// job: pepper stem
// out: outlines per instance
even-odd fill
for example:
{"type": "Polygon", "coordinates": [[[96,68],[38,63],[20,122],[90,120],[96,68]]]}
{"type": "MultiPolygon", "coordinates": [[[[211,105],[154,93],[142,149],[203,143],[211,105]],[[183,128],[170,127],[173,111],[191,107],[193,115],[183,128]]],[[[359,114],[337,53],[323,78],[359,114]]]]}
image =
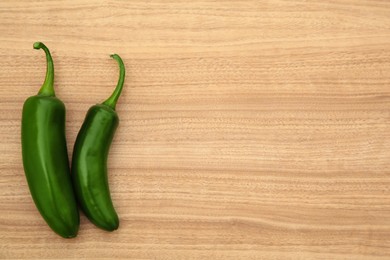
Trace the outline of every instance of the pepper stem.
{"type": "Polygon", "coordinates": [[[103,104],[108,106],[115,110],[116,104],[119,97],[121,93],[123,87],[125,76],[125,67],[123,62],[119,55],[115,54],[113,54],[109,56],[111,57],[117,61],[119,65],[120,73],[117,85],[115,89],[109,98],[103,102],[103,104]]]}
{"type": "Polygon", "coordinates": [[[55,96],[55,93],[53,85],[54,81],[54,67],[52,58],[49,49],[41,42],[36,42],[32,45],[34,49],[42,49],[45,51],[47,63],[46,75],[45,80],[43,84],[38,93],[40,95],[51,96],[55,96]]]}

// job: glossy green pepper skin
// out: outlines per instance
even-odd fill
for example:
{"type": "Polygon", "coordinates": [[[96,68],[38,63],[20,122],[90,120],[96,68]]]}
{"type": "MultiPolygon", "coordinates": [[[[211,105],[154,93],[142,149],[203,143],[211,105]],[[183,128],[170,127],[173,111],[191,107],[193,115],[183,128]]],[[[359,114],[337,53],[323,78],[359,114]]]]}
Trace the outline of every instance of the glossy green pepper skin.
{"type": "Polygon", "coordinates": [[[38,42],[33,45],[35,49],[42,49],[45,51],[47,60],[47,69],[45,82],[36,96],[29,97],[24,103],[22,117],[22,151],[24,170],[32,197],[39,211],[47,223],[56,233],[65,238],[76,237],[79,227],[79,215],[76,201],[71,183],[70,172],[65,135],[65,107],[62,101],[55,97],[53,85],[54,79],[54,68],[50,52],[44,44],[38,42]]]}
{"type": "Polygon", "coordinates": [[[122,90],[125,76],[125,70],[123,62],[119,56],[115,54],[112,57],[118,61],[120,69],[120,75],[117,86],[112,94],[105,102],[91,107],[88,112],[81,128],[79,132],[74,146],[72,162],[72,179],[77,199],[85,215],[97,226],[105,230],[110,231],[116,230],[119,225],[119,219],[112,202],[109,187],[107,173],[107,159],[111,143],[119,123],[119,119],[115,109],[116,103],[122,90]]]}

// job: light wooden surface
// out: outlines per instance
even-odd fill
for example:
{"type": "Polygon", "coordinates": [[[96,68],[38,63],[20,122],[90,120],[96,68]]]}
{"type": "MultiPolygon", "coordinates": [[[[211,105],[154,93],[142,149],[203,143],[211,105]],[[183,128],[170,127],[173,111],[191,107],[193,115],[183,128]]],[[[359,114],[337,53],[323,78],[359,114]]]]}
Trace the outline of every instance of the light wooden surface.
{"type": "Polygon", "coordinates": [[[69,258],[186,259],[390,259],[390,2],[386,0],[347,0],[191,1],[0,1],[0,147],[1,151],[0,204],[0,258],[69,258]],[[56,72],[55,84],[57,95],[67,106],[67,138],[69,153],[88,107],[105,99],[114,88],[118,75],[117,63],[107,55],[115,52],[123,57],[127,70],[125,88],[117,108],[121,121],[109,156],[109,178],[113,199],[121,220],[120,230],[112,233],[100,231],[82,215],[79,237],[69,240],[61,239],[49,229],[34,206],[26,184],[21,160],[20,129],[21,111],[24,100],[37,92],[43,81],[46,66],[43,52],[31,48],[34,41],[43,41],[52,51],[56,72]]]}

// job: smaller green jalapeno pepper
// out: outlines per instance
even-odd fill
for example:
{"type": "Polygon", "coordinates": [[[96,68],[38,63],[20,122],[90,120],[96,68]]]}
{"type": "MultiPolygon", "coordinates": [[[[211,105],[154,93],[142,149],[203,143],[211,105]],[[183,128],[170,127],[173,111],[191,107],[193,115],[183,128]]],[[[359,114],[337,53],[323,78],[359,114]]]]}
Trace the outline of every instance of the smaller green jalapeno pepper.
{"type": "Polygon", "coordinates": [[[119,119],[115,109],[117,101],[121,93],[123,87],[125,76],[125,68],[122,60],[118,55],[114,54],[110,56],[119,62],[120,74],[116,88],[110,97],[101,104],[92,106],[87,113],[86,117],[76,139],[73,152],[72,165],[72,177],[77,199],[85,215],[97,226],[105,230],[110,231],[116,230],[119,225],[119,219],[112,202],[109,187],[107,173],[107,158],[110,146],[116,129],[119,123],[119,119]]]}
{"type": "Polygon", "coordinates": [[[72,188],[68,156],[65,135],[65,107],[62,101],[56,98],[53,85],[54,79],[54,67],[52,58],[48,49],[42,42],[37,42],[33,45],[35,49],[43,49],[46,55],[47,63],[46,77],[42,86],[37,95],[29,97],[25,102],[23,107],[21,136],[22,142],[22,151],[24,170],[32,197],[39,211],[49,226],[58,234],[63,237],[67,238],[76,237],[79,227],[79,215],[75,197],[72,188]]]}

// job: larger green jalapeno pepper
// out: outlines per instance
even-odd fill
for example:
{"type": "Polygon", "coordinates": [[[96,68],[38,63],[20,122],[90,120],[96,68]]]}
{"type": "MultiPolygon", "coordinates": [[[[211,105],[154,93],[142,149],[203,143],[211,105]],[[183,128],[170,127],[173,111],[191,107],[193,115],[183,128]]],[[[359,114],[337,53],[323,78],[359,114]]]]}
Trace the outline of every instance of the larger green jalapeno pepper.
{"type": "Polygon", "coordinates": [[[22,138],[22,151],[24,170],[32,197],[39,211],[49,226],[58,234],[63,237],[67,238],[76,237],[79,227],[79,215],[77,205],[72,187],[65,135],[65,107],[63,102],[56,97],[53,86],[54,78],[54,71],[53,60],[47,47],[42,42],[37,42],[33,45],[35,49],[43,49],[46,55],[47,63],[46,77],[44,82],[37,95],[29,97],[25,102],[23,107],[21,136],[22,138]]]}
{"type": "Polygon", "coordinates": [[[110,231],[116,230],[119,225],[119,220],[111,199],[108,182],[107,173],[107,158],[110,145],[119,122],[118,116],[115,110],[116,103],[122,91],[125,75],[125,68],[123,62],[119,56],[115,54],[110,56],[119,62],[120,74],[116,88],[110,97],[101,104],[94,105],[89,110],[82,126],[79,132],[74,146],[72,162],[72,177],[77,199],[85,215],[97,226],[105,230],[110,231]]]}

